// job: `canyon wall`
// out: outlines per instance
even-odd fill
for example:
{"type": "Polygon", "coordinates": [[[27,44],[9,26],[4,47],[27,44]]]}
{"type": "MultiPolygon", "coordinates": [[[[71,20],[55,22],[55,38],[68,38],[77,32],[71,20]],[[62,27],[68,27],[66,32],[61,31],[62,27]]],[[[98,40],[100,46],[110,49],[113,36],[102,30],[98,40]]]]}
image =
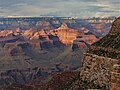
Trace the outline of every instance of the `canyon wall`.
{"type": "Polygon", "coordinates": [[[110,90],[108,89],[115,90],[120,90],[120,46],[120,17],[113,22],[112,27],[110,33],[97,42],[93,44],[92,45],[90,49],[85,55],[83,61],[83,65],[80,72],[80,86],[85,88],[82,89],[95,89],[110,90]]]}

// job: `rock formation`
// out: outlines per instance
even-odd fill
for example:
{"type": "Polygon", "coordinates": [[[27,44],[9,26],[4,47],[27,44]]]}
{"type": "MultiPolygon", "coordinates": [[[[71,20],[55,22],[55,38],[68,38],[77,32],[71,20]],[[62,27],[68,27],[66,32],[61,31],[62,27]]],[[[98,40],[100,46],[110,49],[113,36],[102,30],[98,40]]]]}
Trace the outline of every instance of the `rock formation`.
{"type": "MultiPolygon", "coordinates": [[[[90,46],[89,44],[82,40],[74,40],[73,43],[72,48],[73,52],[74,50],[78,50],[80,48],[86,51],[87,51],[90,46]]],[[[83,52],[84,52],[84,51],[83,50],[83,52]]]]}
{"type": "Polygon", "coordinates": [[[60,27],[56,30],[57,33],[56,34],[59,38],[62,43],[67,45],[68,44],[72,44],[75,39],[76,39],[78,32],[79,31],[69,28],[68,27],[66,24],[62,24],[64,25],[60,25],[62,26],[60,27]]]}
{"type": "Polygon", "coordinates": [[[80,72],[80,83],[81,87],[84,87],[84,89],[96,89],[109,90],[107,89],[115,90],[119,90],[120,88],[120,67],[119,69],[120,65],[120,46],[120,17],[114,21],[112,25],[112,27],[110,33],[100,40],[92,45],[90,49],[85,55],[83,61],[83,65],[80,72]]]}

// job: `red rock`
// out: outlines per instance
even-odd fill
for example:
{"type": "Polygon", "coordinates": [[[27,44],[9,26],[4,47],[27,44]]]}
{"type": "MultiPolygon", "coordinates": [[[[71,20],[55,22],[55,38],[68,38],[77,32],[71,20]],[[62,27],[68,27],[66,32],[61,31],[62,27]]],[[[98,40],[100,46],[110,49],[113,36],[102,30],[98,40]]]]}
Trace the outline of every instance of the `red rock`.
{"type": "Polygon", "coordinates": [[[77,36],[78,32],[79,31],[69,28],[68,28],[66,24],[62,24],[64,25],[60,25],[62,26],[58,28],[57,31],[57,35],[62,43],[67,45],[68,44],[72,44],[73,42],[73,40],[75,40],[77,36]]]}

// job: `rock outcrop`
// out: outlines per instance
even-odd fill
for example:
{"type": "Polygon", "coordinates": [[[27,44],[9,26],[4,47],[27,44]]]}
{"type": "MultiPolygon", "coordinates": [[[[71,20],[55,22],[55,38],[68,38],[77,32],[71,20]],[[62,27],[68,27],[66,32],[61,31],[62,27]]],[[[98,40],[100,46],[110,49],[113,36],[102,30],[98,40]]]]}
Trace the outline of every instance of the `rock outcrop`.
{"type": "Polygon", "coordinates": [[[82,40],[75,40],[73,41],[72,50],[74,51],[79,49],[80,48],[86,51],[87,51],[90,46],[89,44],[82,40]]]}
{"type": "Polygon", "coordinates": [[[75,39],[76,39],[78,32],[77,30],[69,28],[68,27],[66,24],[62,24],[64,25],[60,25],[62,26],[57,29],[56,30],[56,34],[59,38],[62,43],[67,45],[72,44],[75,39]]]}
{"type": "Polygon", "coordinates": [[[119,90],[120,88],[120,56],[120,24],[120,17],[114,21],[112,25],[112,27],[110,33],[100,40],[92,45],[90,49],[85,55],[83,61],[83,65],[80,72],[80,83],[78,84],[82,85],[80,86],[85,88],[83,89],[96,89],[109,90],[107,89],[115,90],[119,90]]]}

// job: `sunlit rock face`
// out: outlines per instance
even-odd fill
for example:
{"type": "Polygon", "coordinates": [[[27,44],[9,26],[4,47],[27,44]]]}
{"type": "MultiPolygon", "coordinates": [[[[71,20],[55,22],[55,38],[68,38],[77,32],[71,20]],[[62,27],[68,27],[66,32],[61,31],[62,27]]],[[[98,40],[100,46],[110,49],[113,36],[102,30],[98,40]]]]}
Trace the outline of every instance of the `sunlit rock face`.
{"type": "Polygon", "coordinates": [[[64,25],[60,25],[62,26],[60,27],[56,30],[56,33],[62,43],[67,45],[68,44],[72,44],[73,42],[73,40],[75,40],[77,36],[78,32],[79,31],[69,28],[68,28],[66,24],[62,24],[64,25]]]}

